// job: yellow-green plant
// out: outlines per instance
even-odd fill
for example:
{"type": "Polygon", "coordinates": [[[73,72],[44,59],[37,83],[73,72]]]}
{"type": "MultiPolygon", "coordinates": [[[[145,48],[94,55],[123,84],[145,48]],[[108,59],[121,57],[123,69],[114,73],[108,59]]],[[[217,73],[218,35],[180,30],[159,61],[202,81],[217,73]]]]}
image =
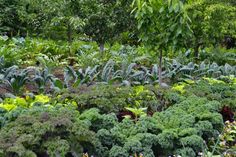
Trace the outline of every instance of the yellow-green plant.
{"type": "Polygon", "coordinates": [[[135,117],[135,121],[137,121],[139,117],[143,117],[147,115],[146,110],[147,112],[147,108],[137,108],[125,107],[125,109],[133,113],[135,117]]]}
{"type": "Polygon", "coordinates": [[[24,98],[19,97],[13,98],[9,98],[3,99],[5,100],[1,103],[0,104],[0,108],[2,108],[8,111],[11,111],[17,108],[18,107],[27,108],[31,108],[29,107],[35,106],[33,105],[37,103],[41,104],[45,104],[49,102],[50,101],[50,97],[45,95],[40,94],[42,95],[37,95],[32,98],[28,95],[24,98]]]}
{"type": "Polygon", "coordinates": [[[183,88],[185,88],[187,84],[185,83],[179,83],[177,84],[176,84],[171,88],[175,91],[177,91],[181,93],[182,94],[183,94],[187,91],[183,88]]]}
{"type": "Polygon", "coordinates": [[[212,84],[210,85],[215,84],[221,84],[219,83],[225,84],[225,82],[220,80],[218,80],[214,78],[203,77],[203,79],[209,82],[209,84],[212,84]]]}

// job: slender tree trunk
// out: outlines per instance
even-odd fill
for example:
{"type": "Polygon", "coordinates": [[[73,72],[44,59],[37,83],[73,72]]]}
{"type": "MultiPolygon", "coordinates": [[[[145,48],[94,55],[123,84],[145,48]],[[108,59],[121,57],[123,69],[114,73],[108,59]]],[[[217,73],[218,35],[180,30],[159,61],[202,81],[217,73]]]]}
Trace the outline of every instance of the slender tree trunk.
{"type": "Polygon", "coordinates": [[[70,60],[69,63],[70,61],[69,65],[72,66],[74,65],[75,61],[74,57],[74,53],[73,53],[71,48],[72,42],[72,27],[68,22],[67,29],[67,38],[69,46],[69,57],[70,55],[69,60],[70,60]]]}
{"type": "Polygon", "coordinates": [[[70,24],[68,24],[67,33],[68,42],[71,43],[72,43],[72,29],[70,24]]]}
{"type": "Polygon", "coordinates": [[[105,44],[104,43],[100,43],[99,46],[100,51],[103,55],[104,50],[104,46],[105,44]]]}
{"type": "MultiPolygon", "coordinates": [[[[71,57],[75,55],[73,54],[72,53],[71,47],[72,41],[72,28],[70,24],[68,22],[67,29],[67,38],[69,45],[69,52],[71,57]]],[[[72,60],[72,62],[73,62],[73,61],[72,60]]]]}
{"type": "Polygon", "coordinates": [[[197,61],[199,56],[199,50],[200,44],[197,44],[194,48],[194,57],[195,61],[197,61]]]}
{"type": "Polygon", "coordinates": [[[162,83],[162,50],[160,50],[159,63],[158,70],[159,84],[161,87],[162,83]]]}

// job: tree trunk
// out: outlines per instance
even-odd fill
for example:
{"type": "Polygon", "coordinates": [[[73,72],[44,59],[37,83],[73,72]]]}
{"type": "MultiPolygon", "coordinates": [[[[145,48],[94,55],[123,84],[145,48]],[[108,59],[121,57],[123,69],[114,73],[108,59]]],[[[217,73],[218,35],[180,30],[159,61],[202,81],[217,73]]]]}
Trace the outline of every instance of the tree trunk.
{"type": "Polygon", "coordinates": [[[199,55],[199,50],[200,44],[197,44],[194,48],[194,58],[197,62],[199,55]]]}
{"type": "Polygon", "coordinates": [[[68,42],[71,43],[72,43],[72,29],[70,24],[68,24],[67,33],[68,42]]]}
{"type": "Polygon", "coordinates": [[[72,57],[73,55],[71,50],[72,38],[72,28],[70,24],[68,24],[67,31],[67,38],[69,45],[69,53],[72,57]]]}
{"type": "Polygon", "coordinates": [[[162,50],[160,51],[159,62],[158,70],[159,84],[161,87],[162,83],[162,50]]]}
{"type": "Polygon", "coordinates": [[[99,46],[100,52],[103,53],[104,51],[104,46],[105,44],[104,43],[100,43],[99,46]]]}

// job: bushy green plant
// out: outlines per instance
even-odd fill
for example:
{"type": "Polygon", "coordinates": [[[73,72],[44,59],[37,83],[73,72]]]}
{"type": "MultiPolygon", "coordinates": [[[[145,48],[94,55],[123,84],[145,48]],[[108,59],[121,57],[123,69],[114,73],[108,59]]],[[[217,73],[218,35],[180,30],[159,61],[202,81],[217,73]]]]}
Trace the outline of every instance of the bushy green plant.
{"type": "Polygon", "coordinates": [[[81,116],[82,119],[86,119],[90,121],[90,128],[96,132],[97,132],[97,136],[103,145],[103,153],[116,156],[127,154],[141,153],[148,156],[173,155],[173,154],[180,155],[196,156],[197,153],[202,151],[205,142],[212,138],[216,138],[223,127],[223,121],[222,117],[218,112],[221,106],[219,102],[213,101],[209,101],[206,99],[193,96],[181,102],[180,103],[170,107],[166,110],[159,113],[155,113],[153,117],[140,117],[138,121],[135,122],[130,119],[125,119],[119,123],[118,120],[105,115],[100,114],[96,108],[85,112],[81,116]],[[103,125],[106,118],[113,119],[111,123],[106,127],[103,125]]]}
{"type": "Polygon", "coordinates": [[[162,152],[168,153],[177,151],[178,153],[181,147],[181,155],[185,150],[183,149],[189,148],[193,149],[188,153],[193,154],[189,156],[195,156],[195,154],[190,152],[197,152],[201,151],[204,143],[204,140],[208,141],[210,138],[215,137],[215,138],[219,135],[219,131],[221,131],[223,127],[223,120],[221,114],[217,113],[220,109],[220,103],[215,101],[210,102],[206,99],[197,97],[193,96],[188,98],[180,103],[170,107],[166,110],[162,112],[154,114],[154,118],[165,128],[162,133],[158,135],[158,142],[162,149],[162,152]]]}
{"type": "Polygon", "coordinates": [[[96,137],[95,138],[95,133],[89,130],[88,125],[84,121],[78,120],[79,112],[73,109],[66,108],[60,107],[51,109],[43,107],[34,107],[18,117],[14,122],[8,123],[5,127],[0,130],[1,134],[0,141],[0,150],[2,151],[4,156],[9,157],[13,155],[22,156],[28,156],[29,154],[32,156],[37,156],[41,154],[46,154],[52,156],[65,156],[71,154],[73,154],[77,156],[83,154],[84,148],[88,149],[90,154],[96,154],[97,148],[100,148],[100,143],[96,137]]]}
{"type": "Polygon", "coordinates": [[[121,110],[125,107],[148,107],[152,109],[153,110],[155,110],[155,105],[159,104],[157,99],[156,98],[154,93],[146,87],[142,86],[132,87],[125,87],[106,85],[97,85],[87,88],[81,87],[82,93],[74,91],[74,93],[67,93],[67,91],[64,92],[62,91],[56,101],[62,102],[67,99],[71,99],[77,102],[78,106],[80,110],[88,109],[93,107],[97,107],[98,108],[103,112],[109,113],[110,112],[116,112],[116,113],[121,110]]]}
{"type": "Polygon", "coordinates": [[[39,106],[40,102],[42,104],[48,103],[50,101],[50,97],[45,95],[33,95],[31,96],[30,94],[26,94],[25,98],[20,97],[10,98],[5,98],[3,102],[0,105],[0,107],[5,109],[9,111],[10,111],[18,107],[28,108],[33,106],[35,105],[39,106]]]}
{"type": "Polygon", "coordinates": [[[228,84],[223,81],[221,81],[214,79],[206,78],[206,79],[198,81],[190,86],[186,86],[185,89],[187,91],[187,95],[191,95],[192,94],[196,95],[200,97],[205,97],[210,100],[216,100],[220,102],[226,106],[230,106],[234,111],[236,108],[234,101],[235,103],[236,98],[234,93],[236,92],[236,85],[233,83],[228,84]]]}
{"type": "Polygon", "coordinates": [[[38,90],[40,93],[45,92],[46,88],[46,86],[50,84],[53,80],[54,77],[50,72],[48,68],[45,68],[45,69],[41,71],[37,69],[36,68],[35,74],[32,81],[37,85],[38,90]]]}
{"type": "MultiPolygon", "coordinates": [[[[212,101],[208,101],[207,99],[194,96],[190,96],[177,104],[169,107],[165,111],[157,112],[152,116],[139,117],[136,121],[125,117],[120,123],[115,113],[103,114],[104,111],[94,108],[85,111],[80,114],[76,110],[77,106],[64,104],[63,101],[59,102],[53,101],[52,107],[43,106],[30,108],[19,112],[11,121],[7,121],[0,131],[3,136],[0,138],[0,142],[3,142],[1,149],[7,155],[14,153],[32,153],[36,154],[42,152],[46,152],[50,155],[61,154],[62,156],[71,152],[82,153],[82,148],[88,149],[88,154],[92,154],[105,157],[112,156],[124,156],[138,154],[151,157],[164,155],[164,156],[176,154],[177,155],[183,155],[194,156],[202,150],[204,143],[210,139],[218,137],[219,133],[223,127],[223,121],[222,117],[218,112],[221,106],[220,102],[212,101]],[[74,149],[74,144],[80,147],[74,149]],[[23,130],[23,132],[17,132],[18,129],[23,130]],[[10,138],[16,138],[16,140],[11,141],[10,138]],[[8,143],[13,142],[13,145],[8,143]],[[36,150],[35,148],[41,148],[36,150]]],[[[144,91],[136,89],[136,96],[144,91]]],[[[3,110],[0,115],[5,114],[6,111],[3,110]]],[[[73,100],[66,99],[70,102],[73,100]]]]}
{"type": "Polygon", "coordinates": [[[44,95],[38,95],[32,96],[29,94],[27,94],[25,98],[18,97],[12,98],[5,98],[0,104],[1,116],[0,121],[1,127],[10,122],[16,119],[22,112],[27,111],[27,109],[32,107],[35,106],[42,106],[53,107],[52,105],[48,105],[50,99],[48,96],[44,95]]]}
{"type": "Polygon", "coordinates": [[[22,89],[26,83],[27,82],[29,81],[28,72],[29,74],[29,69],[26,69],[28,68],[22,70],[20,69],[16,66],[12,66],[4,70],[1,80],[2,80],[2,84],[0,85],[5,85],[7,89],[11,92],[16,95],[21,94],[19,93],[23,90],[22,89]]]}
{"type": "Polygon", "coordinates": [[[215,62],[220,65],[225,65],[227,63],[231,65],[235,65],[236,63],[235,55],[235,50],[231,49],[232,50],[228,50],[223,48],[218,47],[216,48],[211,48],[200,51],[200,60],[208,60],[212,62],[215,62]]]}

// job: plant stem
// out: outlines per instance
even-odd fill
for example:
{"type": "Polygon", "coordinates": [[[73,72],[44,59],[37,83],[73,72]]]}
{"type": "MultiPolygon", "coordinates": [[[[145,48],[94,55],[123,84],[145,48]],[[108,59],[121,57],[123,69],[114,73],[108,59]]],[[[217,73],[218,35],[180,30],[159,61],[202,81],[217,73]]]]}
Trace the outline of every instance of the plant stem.
{"type": "Polygon", "coordinates": [[[159,77],[158,75],[159,79],[159,84],[161,87],[162,83],[162,50],[160,50],[159,62],[158,73],[159,77]]]}

